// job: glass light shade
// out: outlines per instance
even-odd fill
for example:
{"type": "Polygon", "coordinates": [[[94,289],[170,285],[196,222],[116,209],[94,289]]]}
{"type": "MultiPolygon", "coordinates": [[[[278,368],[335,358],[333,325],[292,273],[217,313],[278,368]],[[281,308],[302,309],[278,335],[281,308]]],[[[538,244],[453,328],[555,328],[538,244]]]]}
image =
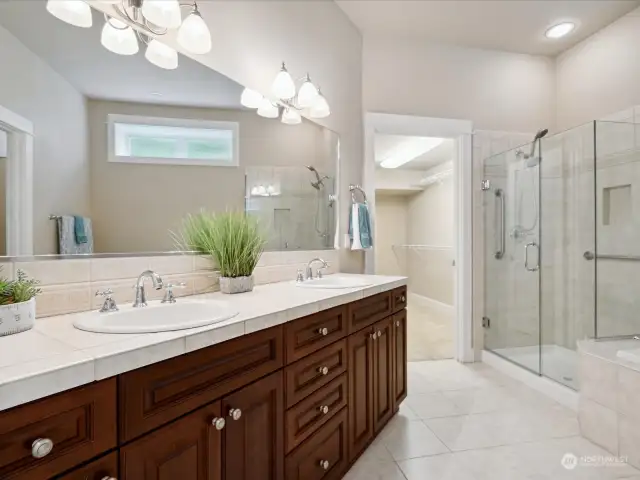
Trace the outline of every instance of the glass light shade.
{"type": "Polygon", "coordinates": [[[241,104],[248,108],[252,108],[256,109],[260,107],[262,103],[263,99],[262,95],[254,90],[247,88],[245,88],[242,93],[241,98],[241,104]]]}
{"type": "Polygon", "coordinates": [[[170,29],[180,27],[182,21],[179,0],[144,0],[142,7],[142,13],[146,19],[157,26],[170,29]]]}
{"type": "Polygon", "coordinates": [[[135,55],[139,50],[138,40],[132,28],[128,26],[124,23],[116,19],[111,19],[105,23],[102,31],[101,40],[102,45],[109,50],[114,53],[122,55],[135,55]]]}
{"type": "Polygon", "coordinates": [[[284,99],[290,99],[296,96],[296,89],[295,84],[291,76],[288,72],[283,64],[282,68],[276,77],[272,85],[272,91],[273,95],[277,98],[284,99]]]}
{"type": "Polygon", "coordinates": [[[145,58],[153,64],[163,69],[172,70],[178,68],[178,55],[177,51],[163,43],[155,39],[153,39],[148,45],[145,54],[145,58]]]}
{"type": "Polygon", "coordinates": [[[325,98],[322,94],[318,92],[318,96],[315,101],[310,110],[310,116],[313,118],[324,118],[330,115],[330,109],[328,103],[325,98]]]}
{"type": "Polygon", "coordinates": [[[46,7],[47,11],[57,18],[65,22],[78,27],[89,28],[92,26],[92,15],[91,8],[88,4],[81,0],[48,0],[46,7]]]}
{"type": "Polygon", "coordinates": [[[300,124],[302,120],[300,114],[296,110],[289,108],[284,110],[281,121],[285,124],[292,125],[300,124]]]}
{"type": "Polygon", "coordinates": [[[261,102],[260,106],[257,111],[257,114],[263,117],[268,118],[278,118],[279,114],[279,108],[271,102],[271,100],[267,98],[263,98],[261,102]]]}
{"type": "Polygon", "coordinates": [[[313,106],[318,96],[318,90],[312,82],[307,78],[301,87],[298,93],[298,105],[302,108],[308,108],[313,106]]]}
{"type": "Polygon", "coordinates": [[[211,34],[208,27],[202,18],[199,12],[193,12],[183,22],[178,32],[177,38],[178,44],[193,54],[205,54],[211,51],[212,43],[211,34]]]}

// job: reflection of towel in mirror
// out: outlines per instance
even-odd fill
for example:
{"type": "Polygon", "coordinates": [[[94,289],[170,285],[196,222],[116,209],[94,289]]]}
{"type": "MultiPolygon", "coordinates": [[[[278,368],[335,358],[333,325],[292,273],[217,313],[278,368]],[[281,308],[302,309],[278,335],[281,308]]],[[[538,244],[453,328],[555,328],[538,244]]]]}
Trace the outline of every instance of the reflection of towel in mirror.
{"type": "Polygon", "coordinates": [[[91,219],[86,217],[82,217],[84,235],[86,238],[86,243],[78,243],[76,239],[76,216],[65,215],[57,219],[58,243],[58,253],[64,255],[93,253],[93,240],[91,219]]]}
{"type": "Polygon", "coordinates": [[[361,250],[371,248],[372,244],[370,218],[367,204],[358,203],[352,205],[350,213],[349,226],[349,235],[351,243],[351,250],[361,250]]]}
{"type": "Polygon", "coordinates": [[[74,232],[75,236],[76,244],[84,244],[88,242],[85,229],[84,221],[84,217],[80,216],[74,216],[74,232]]]}

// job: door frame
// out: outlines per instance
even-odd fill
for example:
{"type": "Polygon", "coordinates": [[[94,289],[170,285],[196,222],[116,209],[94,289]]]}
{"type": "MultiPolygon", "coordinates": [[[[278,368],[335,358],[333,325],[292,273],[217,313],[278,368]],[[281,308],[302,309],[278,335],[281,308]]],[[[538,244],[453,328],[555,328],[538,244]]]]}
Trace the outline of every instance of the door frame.
{"type": "Polygon", "coordinates": [[[33,255],[33,173],[34,151],[34,128],[32,122],[0,105],[0,130],[7,132],[7,146],[6,205],[6,256],[33,255]]]}
{"type": "MultiPolygon", "coordinates": [[[[457,153],[453,163],[454,188],[455,234],[454,256],[456,269],[454,275],[455,288],[454,297],[455,314],[454,335],[454,358],[461,362],[475,362],[473,341],[472,294],[473,263],[472,258],[473,229],[472,146],[473,122],[465,120],[425,117],[371,112],[366,112],[364,119],[364,156],[363,188],[367,196],[372,220],[372,234],[375,235],[376,223],[374,139],[376,133],[402,135],[443,137],[456,139],[457,153]]],[[[365,273],[371,274],[375,273],[375,257],[374,248],[365,252],[365,273]]]]}

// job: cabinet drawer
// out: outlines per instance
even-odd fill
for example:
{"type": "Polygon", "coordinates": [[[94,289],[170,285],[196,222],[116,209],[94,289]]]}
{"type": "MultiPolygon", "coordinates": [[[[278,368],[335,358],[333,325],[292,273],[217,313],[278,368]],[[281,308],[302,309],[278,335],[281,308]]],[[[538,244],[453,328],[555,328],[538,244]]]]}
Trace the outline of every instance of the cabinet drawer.
{"type": "Polygon", "coordinates": [[[119,377],[120,435],[121,441],[127,441],[193,410],[270,373],[283,366],[283,333],[282,326],[273,328],[242,337],[124,374],[119,377]]]}
{"type": "Polygon", "coordinates": [[[348,305],[348,312],[349,334],[354,333],[392,314],[392,309],[391,292],[389,291],[374,296],[368,297],[348,305]]]}
{"type": "Polygon", "coordinates": [[[407,304],[407,286],[402,286],[404,287],[397,288],[392,291],[392,312],[396,313],[406,308],[407,304]]]}
{"type": "Polygon", "coordinates": [[[285,355],[287,364],[292,363],[334,342],[343,338],[347,335],[347,305],[325,311],[285,324],[285,355]]]}
{"type": "Polygon", "coordinates": [[[334,380],[287,411],[285,417],[285,429],[286,449],[287,453],[292,450],[330,420],[339,411],[347,405],[348,392],[347,391],[348,381],[347,372],[334,380]]]}
{"type": "Polygon", "coordinates": [[[57,480],[95,480],[116,479],[118,476],[118,455],[114,452],[68,474],[58,478],[57,480]]]}
{"type": "Polygon", "coordinates": [[[347,409],[344,408],[330,421],[316,433],[290,454],[286,459],[286,480],[336,480],[341,478],[348,465],[347,436],[347,409]]]}
{"type": "Polygon", "coordinates": [[[326,385],[346,371],[347,365],[346,339],[343,339],[286,367],[285,372],[285,385],[286,407],[289,408],[320,388],[326,385]]]}
{"type": "Polygon", "coordinates": [[[101,382],[88,385],[0,413],[0,477],[4,480],[14,479],[27,480],[40,480],[57,475],[116,446],[116,384],[114,378],[101,382]],[[33,457],[39,440],[42,454],[52,444],[51,452],[40,458],[33,457]]]}

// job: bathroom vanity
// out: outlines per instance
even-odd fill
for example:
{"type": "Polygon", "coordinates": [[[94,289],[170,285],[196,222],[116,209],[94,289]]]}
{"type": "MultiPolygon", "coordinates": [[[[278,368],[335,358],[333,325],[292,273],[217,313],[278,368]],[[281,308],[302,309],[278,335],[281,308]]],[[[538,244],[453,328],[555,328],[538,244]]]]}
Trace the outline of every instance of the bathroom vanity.
{"type": "MultiPolygon", "coordinates": [[[[282,479],[293,480],[340,479],[396,412],[407,393],[406,282],[396,278],[359,291],[346,293],[322,293],[322,300],[305,304],[315,312],[249,333],[138,368],[105,378],[0,412],[0,479],[40,480],[57,477],[66,480],[241,480],[282,479]]],[[[288,284],[285,289],[295,296],[310,292],[288,284]]]]}

